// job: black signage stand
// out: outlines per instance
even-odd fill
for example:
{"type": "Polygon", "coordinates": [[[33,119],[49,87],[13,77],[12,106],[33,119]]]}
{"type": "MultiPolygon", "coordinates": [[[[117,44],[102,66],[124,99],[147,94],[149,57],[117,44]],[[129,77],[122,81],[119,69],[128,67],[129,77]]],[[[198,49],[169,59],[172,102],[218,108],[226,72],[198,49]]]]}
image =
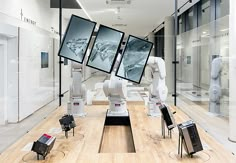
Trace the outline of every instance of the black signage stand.
{"type": "MultiPolygon", "coordinates": [[[[161,121],[162,135],[165,140],[165,121],[163,115],[161,115],[161,121]]],[[[168,135],[171,139],[172,137],[172,129],[168,129],[167,127],[168,133],[168,135]]]]}
{"type": "MultiPolygon", "coordinates": [[[[180,132],[179,131],[178,145],[178,153],[181,157],[182,159],[183,147],[183,143],[186,143],[182,133],[180,132]]],[[[188,154],[192,159],[193,155],[194,154],[189,154],[187,147],[186,149],[188,154]]]]}

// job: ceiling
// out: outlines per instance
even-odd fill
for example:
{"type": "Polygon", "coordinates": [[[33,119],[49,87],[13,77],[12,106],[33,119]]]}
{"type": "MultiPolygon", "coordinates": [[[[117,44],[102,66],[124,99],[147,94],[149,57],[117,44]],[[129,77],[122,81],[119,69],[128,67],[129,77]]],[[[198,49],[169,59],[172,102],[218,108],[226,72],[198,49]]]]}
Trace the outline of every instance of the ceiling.
{"type": "MultiPolygon", "coordinates": [[[[107,0],[79,0],[80,6],[84,9],[63,9],[63,17],[67,19],[73,14],[83,17],[88,18],[88,17],[84,11],[85,10],[91,19],[99,24],[106,25],[119,30],[123,31],[127,34],[130,34],[138,36],[145,36],[155,28],[163,21],[166,16],[170,16],[174,11],[174,0],[117,0],[120,1],[130,1],[130,4],[123,4],[119,2],[121,4],[107,4],[106,2],[107,0]]],[[[189,0],[179,0],[179,6],[180,6],[189,0]]]]}
{"type": "MultiPolygon", "coordinates": [[[[78,9],[81,9],[80,5],[78,4],[76,0],[62,0],[61,2],[62,8],[78,9]]],[[[50,0],[50,8],[58,8],[60,7],[59,3],[60,5],[60,1],[58,0],[50,0]]]]}

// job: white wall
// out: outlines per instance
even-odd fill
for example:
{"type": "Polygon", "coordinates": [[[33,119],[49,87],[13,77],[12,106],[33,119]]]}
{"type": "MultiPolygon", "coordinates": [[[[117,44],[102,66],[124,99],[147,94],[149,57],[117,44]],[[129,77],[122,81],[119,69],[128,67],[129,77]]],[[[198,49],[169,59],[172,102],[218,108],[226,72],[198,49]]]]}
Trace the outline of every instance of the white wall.
{"type": "Polygon", "coordinates": [[[19,77],[19,99],[20,101],[19,106],[19,120],[21,120],[28,116],[41,107],[53,100],[53,39],[46,35],[38,34],[38,33],[20,28],[19,37],[20,38],[19,43],[19,72],[20,76],[19,77]],[[49,56],[49,67],[41,69],[41,52],[48,52],[49,56]]]}
{"type": "Polygon", "coordinates": [[[6,70],[6,64],[5,62],[6,58],[7,42],[6,38],[0,36],[0,58],[1,56],[0,65],[0,79],[1,77],[0,84],[0,124],[5,124],[6,116],[7,116],[5,112],[6,108],[6,70]]]}
{"type": "Polygon", "coordinates": [[[9,122],[17,122],[18,120],[18,28],[16,27],[0,23],[0,32],[2,45],[1,48],[1,69],[0,77],[1,79],[0,84],[2,88],[0,88],[0,94],[1,96],[0,103],[4,102],[4,105],[0,104],[1,105],[0,110],[0,124],[3,124],[9,122]],[[3,52],[4,50],[5,54],[3,52]]]}
{"type": "MultiPolygon", "coordinates": [[[[53,38],[56,37],[51,30],[51,26],[58,32],[58,9],[50,9],[50,0],[0,0],[0,35],[4,35],[9,39],[7,40],[8,50],[7,57],[5,63],[8,71],[6,76],[7,86],[7,98],[4,93],[7,100],[7,109],[1,107],[0,109],[5,109],[6,113],[1,114],[3,110],[0,110],[0,124],[3,124],[5,120],[12,123],[18,122],[31,114],[36,110],[45,105],[58,96],[58,73],[58,46],[53,50],[53,38]],[[40,62],[41,62],[40,51],[49,51],[49,69],[41,69],[40,62]],[[21,20],[21,8],[24,16],[36,22],[36,27],[21,20]],[[20,32],[21,36],[19,41],[20,47],[19,46],[20,51],[18,53],[18,27],[21,28],[20,32]],[[19,109],[18,106],[18,75],[20,76],[19,81],[20,86],[19,89],[19,109]],[[19,65],[20,69],[18,74],[18,54],[20,62],[19,65]],[[56,83],[52,82],[57,79],[56,83]]],[[[67,66],[62,66],[62,92],[66,92],[69,88],[70,82],[70,64],[67,66]]],[[[69,20],[63,19],[63,32],[69,20]]]]}
{"type": "Polygon", "coordinates": [[[50,8],[50,0],[0,0],[0,12],[4,14],[17,19],[21,19],[21,8],[23,12],[23,16],[28,18],[37,22],[37,26],[46,30],[50,31],[51,27],[53,27],[57,29],[58,31],[58,14],[55,10],[51,9],[50,8]]]}
{"type": "MultiPolygon", "coordinates": [[[[18,122],[18,33],[17,36],[12,38],[8,38],[8,44],[7,63],[7,76],[8,74],[7,81],[7,99],[8,97],[7,106],[7,121],[10,123],[14,123],[18,122]]],[[[18,30],[18,28],[15,29],[18,30]]]]}

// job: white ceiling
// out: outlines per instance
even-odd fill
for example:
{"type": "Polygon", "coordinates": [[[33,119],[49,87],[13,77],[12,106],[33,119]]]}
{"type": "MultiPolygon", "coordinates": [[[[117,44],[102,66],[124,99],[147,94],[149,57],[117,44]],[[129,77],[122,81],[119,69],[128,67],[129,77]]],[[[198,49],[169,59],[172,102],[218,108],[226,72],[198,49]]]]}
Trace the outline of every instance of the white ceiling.
{"type": "MultiPolygon", "coordinates": [[[[130,34],[138,36],[146,36],[150,32],[162,22],[166,16],[170,16],[174,11],[174,0],[131,0],[131,4],[121,5],[114,5],[106,4],[106,0],[79,0],[83,7],[87,12],[92,19],[99,24],[103,24],[123,31],[127,34],[130,34]],[[112,26],[115,24],[124,24],[127,26],[112,26]],[[120,11],[121,12],[117,13],[117,7],[120,7],[120,11]]],[[[83,17],[88,18],[85,13],[81,10],[73,10],[63,9],[63,14],[64,18],[69,19],[72,13],[73,14],[83,17]]],[[[179,6],[180,6],[189,0],[179,0],[179,6]]]]}

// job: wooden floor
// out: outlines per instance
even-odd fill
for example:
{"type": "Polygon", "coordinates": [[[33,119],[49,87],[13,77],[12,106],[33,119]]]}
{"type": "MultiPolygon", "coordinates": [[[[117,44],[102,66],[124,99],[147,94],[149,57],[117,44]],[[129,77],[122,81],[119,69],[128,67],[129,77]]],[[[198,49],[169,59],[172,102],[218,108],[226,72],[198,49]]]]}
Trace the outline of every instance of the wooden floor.
{"type": "Polygon", "coordinates": [[[99,152],[102,153],[133,153],[135,152],[135,148],[134,146],[132,132],[130,126],[106,126],[104,127],[103,138],[101,142],[101,147],[99,152]]]}
{"type": "MultiPolygon", "coordinates": [[[[67,163],[121,163],[125,162],[132,163],[152,163],[165,162],[169,163],[173,162],[196,163],[206,162],[213,163],[236,163],[236,158],[232,154],[224,149],[223,146],[218,143],[210,136],[198,126],[199,133],[205,150],[195,154],[193,158],[189,158],[185,153],[182,159],[177,155],[178,135],[177,129],[174,129],[172,139],[167,138],[162,140],[161,131],[160,118],[154,118],[146,116],[146,111],[143,105],[135,106],[128,106],[135,149],[135,153],[99,153],[103,135],[104,125],[106,110],[106,106],[86,106],[87,117],[83,118],[76,118],[77,126],[75,130],[75,134],[74,138],[70,132],[68,140],[64,137],[64,133],[58,132],[51,133],[54,129],[56,131],[60,127],[58,119],[66,112],[64,108],[60,108],[50,115],[42,122],[30,131],[4,152],[0,156],[0,163],[47,162],[60,163],[58,162],[67,163]],[[56,136],[57,139],[51,152],[44,161],[36,161],[36,155],[27,149],[27,144],[38,139],[43,133],[49,133],[51,135],[56,136]]],[[[184,113],[177,109],[174,109],[178,112],[175,115],[177,124],[190,119],[184,113]]],[[[116,136],[114,141],[121,142],[126,140],[118,140],[123,138],[122,133],[120,136],[116,136]]],[[[106,143],[113,142],[111,133],[109,133],[104,136],[109,136],[109,140],[106,143]]],[[[120,148],[117,144],[112,148],[120,148]]],[[[112,128],[111,132],[117,132],[112,128]]]]}

